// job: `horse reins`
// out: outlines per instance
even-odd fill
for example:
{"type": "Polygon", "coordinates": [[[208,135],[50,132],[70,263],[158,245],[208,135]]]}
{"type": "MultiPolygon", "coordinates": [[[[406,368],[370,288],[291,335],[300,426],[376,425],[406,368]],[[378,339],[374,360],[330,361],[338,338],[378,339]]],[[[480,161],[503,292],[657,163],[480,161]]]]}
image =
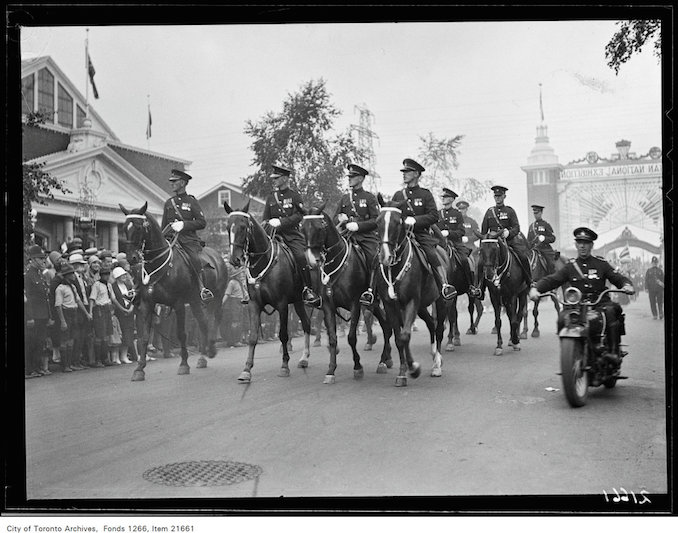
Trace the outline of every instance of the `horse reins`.
{"type": "MultiPolygon", "coordinates": [[[[245,260],[245,266],[247,269],[248,277],[247,275],[248,283],[253,285],[264,277],[270,268],[274,260],[275,256],[273,252],[273,237],[266,236],[269,241],[266,251],[253,253],[249,251],[250,231],[252,226],[251,215],[248,213],[241,211],[233,211],[229,214],[243,216],[248,219],[248,224],[245,241],[244,245],[236,244],[231,239],[231,249],[237,247],[242,249],[245,260]],[[262,259],[260,258],[256,259],[254,263],[250,265],[249,256],[263,256],[270,251],[271,252],[268,263],[260,273],[255,277],[252,276],[251,269],[253,267],[262,259]]],[[[273,235],[274,236],[276,232],[276,228],[274,228],[273,235]]]]}
{"type": "MultiPolygon", "coordinates": [[[[340,245],[343,243],[345,248],[343,258],[337,267],[329,273],[324,270],[324,266],[329,263],[332,264],[342,252],[337,253],[333,258],[328,261],[325,260],[327,256],[325,252],[321,252],[322,260],[320,266],[322,285],[327,285],[331,280],[332,275],[333,275],[340,271],[347,262],[351,247],[346,238],[339,234],[340,239],[337,243],[327,248],[327,252],[340,245]]],[[[304,215],[302,219],[322,219],[325,224],[324,216],[320,214],[315,215],[304,215]]]]}
{"type": "MultiPolygon", "coordinates": [[[[410,270],[413,251],[413,246],[411,239],[414,233],[412,229],[407,228],[404,239],[395,245],[393,252],[393,259],[388,267],[388,277],[386,274],[383,264],[380,263],[380,270],[382,277],[388,286],[388,294],[391,299],[396,299],[395,284],[402,280],[406,272],[410,270]],[[396,276],[394,281],[392,277],[392,269],[401,261],[402,255],[398,256],[398,251],[407,244],[408,246],[408,254],[404,264],[396,276]]],[[[393,207],[382,207],[380,211],[388,211],[395,212],[402,214],[400,209],[393,207]]],[[[382,239],[382,244],[390,244],[389,242],[382,239]]]]}
{"type": "MultiPolygon", "coordinates": [[[[167,240],[168,248],[162,247],[146,250],[146,238],[142,239],[140,251],[138,250],[141,260],[141,280],[143,285],[148,285],[156,282],[150,283],[152,276],[162,270],[166,265],[170,263],[173,254],[172,249],[178,238],[178,234],[175,235],[171,243],[167,240]],[[146,262],[144,252],[151,254],[159,250],[163,250],[160,254],[149,260],[149,264],[161,258],[163,254],[167,254],[167,258],[165,260],[159,267],[148,273],[145,268],[145,264],[146,262]]],[[[146,215],[136,214],[128,214],[125,218],[139,218],[144,220],[146,225],[148,220],[146,215]]]]}
{"type": "MultiPolygon", "coordinates": [[[[509,271],[511,263],[511,254],[507,244],[506,246],[507,248],[506,253],[506,262],[498,267],[496,269],[494,277],[491,281],[498,287],[500,286],[501,280],[507,271],[509,271]]],[[[498,247],[501,248],[501,246],[498,238],[493,239],[482,239],[480,243],[497,243],[498,247]]]]}

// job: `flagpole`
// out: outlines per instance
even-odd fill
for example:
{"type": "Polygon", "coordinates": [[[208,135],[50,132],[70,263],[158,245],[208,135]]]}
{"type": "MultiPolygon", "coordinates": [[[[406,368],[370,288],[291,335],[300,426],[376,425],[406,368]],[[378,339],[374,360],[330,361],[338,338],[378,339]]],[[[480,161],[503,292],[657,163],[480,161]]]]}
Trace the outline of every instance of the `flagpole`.
{"type": "Polygon", "coordinates": [[[85,47],[86,51],[85,58],[86,86],[86,118],[89,118],[89,81],[90,83],[89,76],[89,62],[88,45],[89,27],[86,30],[86,36],[85,47]]]}
{"type": "MultiPolygon", "coordinates": [[[[149,136],[150,131],[149,130],[150,126],[150,122],[147,125],[147,147],[149,151],[150,149],[150,134],[149,136]]],[[[150,121],[150,98],[150,94],[147,94],[147,107],[148,115],[147,120],[150,121]]]]}

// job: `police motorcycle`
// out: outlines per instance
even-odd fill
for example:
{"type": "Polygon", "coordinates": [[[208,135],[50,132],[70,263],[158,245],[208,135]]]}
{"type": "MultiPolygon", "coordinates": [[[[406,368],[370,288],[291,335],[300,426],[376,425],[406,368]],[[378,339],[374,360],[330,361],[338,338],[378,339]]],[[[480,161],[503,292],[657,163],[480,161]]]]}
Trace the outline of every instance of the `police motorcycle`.
{"type": "Polygon", "coordinates": [[[607,351],[606,334],[606,318],[604,312],[594,308],[607,293],[624,293],[621,289],[607,288],[593,302],[583,299],[581,291],[573,286],[564,290],[562,299],[554,292],[548,292],[538,295],[542,298],[548,296],[560,302],[562,310],[560,316],[563,326],[558,333],[560,340],[560,356],[562,384],[568,403],[573,407],[580,407],[586,404],[588,396],[588,388],[601,386],[610,389],[615,387],[617,380],[628,378],[620,375],[622,358],[628,354],[619,345],[617,354],[611,354],[607,351]]]}

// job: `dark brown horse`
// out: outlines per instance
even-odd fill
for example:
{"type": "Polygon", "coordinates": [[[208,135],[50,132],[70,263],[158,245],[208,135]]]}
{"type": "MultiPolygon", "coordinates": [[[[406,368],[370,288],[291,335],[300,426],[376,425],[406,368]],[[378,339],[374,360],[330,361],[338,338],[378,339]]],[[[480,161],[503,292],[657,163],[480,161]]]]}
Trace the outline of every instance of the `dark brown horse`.
{"type": "MultiPolygon", "coordinates": [[[[143,381],[145,377],[146,356],[151,322],[156,304],[163,304],[172,307],[176,313],[177,337],[181,346],[181,360],[178,371],[180,375],[190,373],[186,343],[185,316],[185,304],[189,304],[192,312],[199,326],[203,351],[212,359],[216,354],[215,343],[222,310],[221,304],[228,279],[226,267],[220,255],[214,249],[203,247],[204,279],[205,286],[213,292],[214,298],[205,303],[200,299],[198,280],[185,251],[174,240],[170,245],[154,217],[146,214],[147,202],[141,208],[130,210],[119,204],[120,209],[126,216],[124,228],[129,247],[130,264],[134,275],[137,294],[135,302],[138,306],[137,326],[140,330],[139,360],[131,381],[143,381]]],[[[206,360],[202,356],[198,362],[198,368],[206,366],[206,360]]]]}
{"type": "MultiPolygon", "coordinates": [[[[446,313],[445,305],[433,276],[429,270],[423,251],[418,251],[414,239],[409,233],[404,223],[402,213],[407,203],[385,203],[379,193],[378,200],[382,207],[377,220],[377,229],[381,242],[379,254],[379,262],[375,276],[377,292],[383,304],[389,324],[394,333],[400,357],[400,370],[396,380],[395,386],[407,386],[407,373],[413,378],[417,378],[421,371],[419,363],[415,362],[411,354],[410,345],[412,326],[417,316],[424,320],[429,331],[433,364],[431,376],[437,377],[442,375],[442,358],[440,351],[443,336],[446,313]],[[433,318],[426,308],[435,305],[437,319],[433,318]]],[[[444,251],[438,248],[441,264],[447,269],[447,258],[444,251]]]]}
{"type": "Polygon", "coordinates": [[[493,355],[503,355],[503,342],[501,334],[501,310],[503,305],[510,324],[510,338],[509,345],[516,351],[520,350],[520,339],[519,335],[520,323],[524,316],[527,305],[527,294],[529,287],[518,259],[502,237],[490,231],[481,241],[480,248],[479,264],[482,270],[494,310],[497,339],[497,345],[493,355]]]}
{"type": "MultiPolygon", "coordinates": [[[[330,384],[335,383],[335,378],[337,347],[337,309],[342,308],[350,312],[350,326],[347,340],[352,351],[354,364],[354,379],[361,379],[364,373],[356,347],[357,339],[356,333],[361,311],[360,296],[369,286],[370,273],[364,254],[357,245],[351,243],[341,235],[324,209],[324,205],[319,208],[311,208],[302,219],[302,231],[305,237],[307,250],[306,254],[307,262],[318,283],[316,289],[322,300],[322,309],[329,342],[330,364],[323,383],[330,384]]],[[[384,369],[392,366],[390,341],[391,331],[380,308],[376,307],[374,313],[382,328],[384,335],[384,345],[378,369],[384,369]]]]}
{"type": "MultiPolygon", "coordinates": [[[[550,274],[547,267],[546,259],[541,251],[533,248],[530,252],[528,256],[531,271],[532,279],[535,282],[550,274]]],[[[536,338],[540,336],[538,317],[538,311],[540,300],[535,300],[533,306],[534,327],[530,337],[536,338]]],[[[566,260],[561,257],[559,252],[555,252],[554,265],[556,271],[565,266],[566,260]]],[[[526,339],[528,330],[528,310],[526,306],[525,312],[523,329],[521,333],[521,339],[526,339]]],[[[560,312],[560,305],[557,298],[552,298],[558,316],[560,312]]],[[[563,286],[562,291],[567,287],[563,286]]]]}
{"type": "Polygon", "coordinates": [[[247,267],[248,277],[248,289],[250,298],[248,306],[249,322],[248,357],[243,371],[237,379],[242,383],[251,383],[251,370],[254,364],[254,355],[260,332],[261,314],[267,305],[278,311],[280,319],[279,337],[282,351],[282,364],[278,377],[289,377],[289,342],[288,324],[289,304],[293,304],[302,324],[305,340],[302,359],[307,361],[310,354],[310,321],[305,309],[302,298],[302,280],[289,248],[277,239],[270,237],[256,219],[248,213],[249,202],[240,210],[235,211],[224,201],[224,209],[229,214],[228,227],[230,238],[230,263],[237,267],[243,265],[247,267]]]}

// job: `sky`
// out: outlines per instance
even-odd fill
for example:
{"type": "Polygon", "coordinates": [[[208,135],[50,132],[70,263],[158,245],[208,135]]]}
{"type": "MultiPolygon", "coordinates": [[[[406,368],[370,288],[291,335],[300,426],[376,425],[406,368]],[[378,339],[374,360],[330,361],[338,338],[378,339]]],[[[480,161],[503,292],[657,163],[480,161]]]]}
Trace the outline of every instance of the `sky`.
{"type": "MultiPolygon", "coordinates": [[[[631,151],[641,155],[662,143],[661,65],[648,46],[622,67],[618,75],[605,64],[604,47],[617,28],[614,21],[559,21],[221,25],[207,26],[106,26],[76,27],[25,27],[21,33],[21,58],[50,55],[84,95],[86,90],[85,43],[87,35],[100,99],[89,101],[123,143],[189,160],[193,180],[188,191],[197,195],[222,181],[238,183],[253,172],[251,138],[244,134],[246,120],[259,121],[266,113],[280,113],[284,100],[311,80],[324,79],[333,105],[343,113],[334,123],[337,133],[359,124],[358,106],[371,111],[377,172],[381,177],[380,190],[390,195],[401,186],[401,161],[407,157],[417,158],[422,138],[432,132],[438,139],[463,135],[455,177],[480,179],[509,187],[506,203],[517,210],[522,227],[529,225],[525,174],[520,167],[526,164],[540,122],[539,83],[542,87],[543,114],[552,146],[562,165],[583,157],[590,150],[606,157],[616,152],[615,142],[623,138],[632,141],[631,151]],[[149,103],[152,116],[152,138],[145,139],[149,103]]],[[[493,204],[489,191],[481,212],[493,204]]]]}

